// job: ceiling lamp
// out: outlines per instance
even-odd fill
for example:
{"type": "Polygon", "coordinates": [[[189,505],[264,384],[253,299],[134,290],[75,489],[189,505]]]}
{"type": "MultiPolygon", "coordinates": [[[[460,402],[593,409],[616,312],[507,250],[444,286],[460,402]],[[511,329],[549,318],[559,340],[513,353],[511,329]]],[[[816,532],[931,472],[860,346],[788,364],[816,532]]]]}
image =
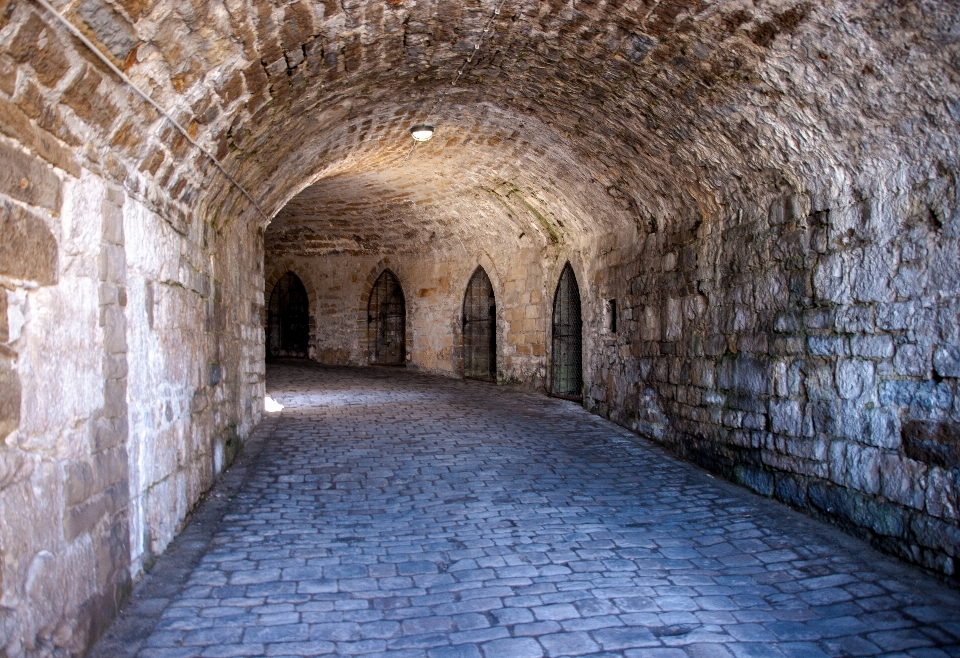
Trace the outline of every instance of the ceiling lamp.
{"type": "Polygon", "coordinates": [[[411,134],[414,140],[418,142],[424,142],[429,140],[433,137],[434,129],[432,125],[423,124],[417,125],[411,128],[411,134]]]}

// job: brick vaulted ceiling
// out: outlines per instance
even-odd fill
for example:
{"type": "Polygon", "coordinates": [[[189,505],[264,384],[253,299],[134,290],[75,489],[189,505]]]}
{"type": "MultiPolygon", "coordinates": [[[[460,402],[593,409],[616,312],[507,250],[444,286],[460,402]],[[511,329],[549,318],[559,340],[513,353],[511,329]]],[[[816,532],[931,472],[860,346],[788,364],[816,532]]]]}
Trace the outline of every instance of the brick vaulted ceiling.
{"type": "MultiPolygon", "coordinates": [[[[830,195],[840,189],[864,191],[905,168],[904,185],[934,177],[938,168],[957,169],[960,72],[960,13],[950,1],[644,0],[504,0],[468,0],[325,0],[321,2],[122,0],[80,0],[56,3],[58,10],[96,42],[133,81],[176,118],[247,189],[273,223],[267,246],[308,253],[388,251],[481,233],[500,238],[529,232],[544,244],[610,230],[644,230],[658,222],[720,215],[762,188],[830,195]],[[411,151],[410,126],[426,120],[438,126],[435,138],[411,151]],[[490,30],[456,86],[451,85],[490,23],[490,30]]],[[[243,199],[222,175],[64,32],[42,32],[51,18],[30,1],[0,0],[2,26],[16,11],[37,13],[13,38],[12,54],[36,67],[47,100],[59,98],[60,116],[46,119],[78,146],[85,143],[77,118],[111,136],[112,151],[85,154],[135,186],[158,186],[223,222],[244,212],[243,199]]]]}

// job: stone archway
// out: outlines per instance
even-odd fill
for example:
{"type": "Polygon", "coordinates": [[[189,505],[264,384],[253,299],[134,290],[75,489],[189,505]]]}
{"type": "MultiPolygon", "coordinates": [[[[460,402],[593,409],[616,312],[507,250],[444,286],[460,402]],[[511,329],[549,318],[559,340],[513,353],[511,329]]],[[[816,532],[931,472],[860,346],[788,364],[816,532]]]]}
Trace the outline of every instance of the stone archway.
{"type": "Polygon", "coordinates": [[[582,399],[583,378],[582,365],[582,313],[579,287],[572,267],[568,261],[562,272],[555,292],[552,319],[551,395],[576,399],[582,399]]]}
{"type": "Polygon", "coordinates": [[[482,266],[478,266],[474,272],[467,287],[463,302],[462,325],[463,347],[463,364],[465,377],[490,381],[496,381],[497,373],[497,339],[496,300],[491,280],[482,266]]]}
{"type": "Polygon", "coordinates": [[[369,344],[369,361],[371,365],[403,365],[406,360],[406,303],[398,278],[387,268],[379,276],[370,293],[367,317],[369,344]]]}
{"type": "Polygon", "coordinates": [[[289,270],[275,284],[271,293],[268,308],[266,344],[266,354],[268,358],[287,357],[297,357],[304,358],[308,356],[309,336],[309,301],[306,289],[299,277],[289,270]]]}

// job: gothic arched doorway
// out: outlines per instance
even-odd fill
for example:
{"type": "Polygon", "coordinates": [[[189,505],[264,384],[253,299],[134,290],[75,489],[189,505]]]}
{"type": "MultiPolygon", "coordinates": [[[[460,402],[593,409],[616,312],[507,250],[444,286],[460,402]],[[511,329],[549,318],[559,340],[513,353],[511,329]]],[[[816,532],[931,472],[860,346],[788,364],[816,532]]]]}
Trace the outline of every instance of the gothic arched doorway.
{"type": "Polygon", "coordinates": [[[309,301],[304,285],[298,276],[292,272],[287,272],[276,283],[270,296],[268,311],[266,350],[267,357],[307,357],[309,338],[309,301]]]}
{"type": "Polygon", "coordinates": [[[578,399],[582,399],[582,321],[579,288],[571,265],[567,263],[563,270],[555,293],[552,323],[552,364],[551,393],[556,396],[578,399]]]}
{"type": "Polygon", "coordinates": [[[405,363],[405,300],[399,281],[391,271],[385,269],[380,275],[371,291],[368,306],[368,335],[370,347],[369,362],[375,365],[401,365],[405,363]]]}
{"type": "Polygon", "coordinates": [[[478,266],[471,278],[464,298],[462,319],[463,339],[464,377],[496,381],[496,306],[493,288],[489,278],[484,269],[478,266]]]}

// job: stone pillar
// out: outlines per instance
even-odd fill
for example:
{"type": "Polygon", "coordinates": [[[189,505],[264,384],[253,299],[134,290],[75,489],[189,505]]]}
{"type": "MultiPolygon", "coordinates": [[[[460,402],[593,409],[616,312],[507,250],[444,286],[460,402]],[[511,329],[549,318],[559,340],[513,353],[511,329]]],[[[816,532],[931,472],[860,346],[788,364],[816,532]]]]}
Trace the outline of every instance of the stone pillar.
{"type": "Polygon", "coordinates": [[[96,638],[104,632],[130,590],[129,502],[130,498],[127,447],[128,434],[126,322],[123,309],[126,305],[126,269],[122,209],[124,202],[124,191],[107,185],[102,206],[102,230],[99,264],[99,322],[104,335],[102,362],[104,406],[91,422],[89,461],[74,461],[68,466],[65,490],[64,534],[68,542],[88,532],[94,548],[96,570],[96,594],[85,603],[81,612],[81,623],[90,629],[89,638],[96,638]]]}

